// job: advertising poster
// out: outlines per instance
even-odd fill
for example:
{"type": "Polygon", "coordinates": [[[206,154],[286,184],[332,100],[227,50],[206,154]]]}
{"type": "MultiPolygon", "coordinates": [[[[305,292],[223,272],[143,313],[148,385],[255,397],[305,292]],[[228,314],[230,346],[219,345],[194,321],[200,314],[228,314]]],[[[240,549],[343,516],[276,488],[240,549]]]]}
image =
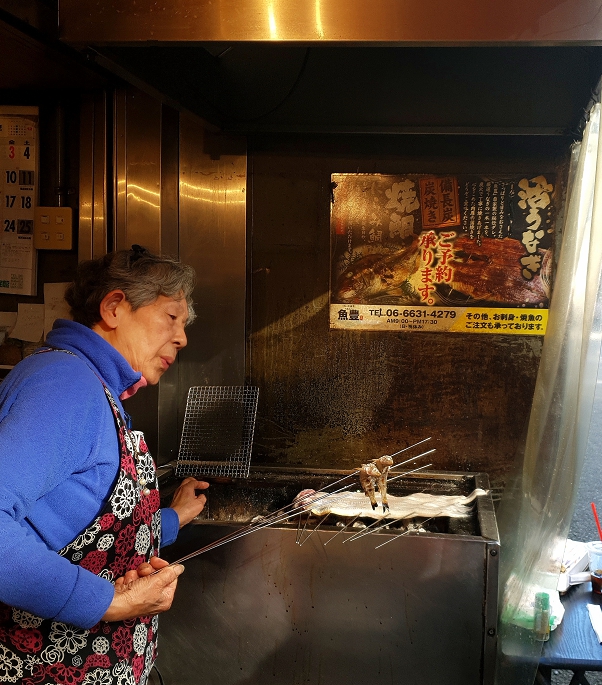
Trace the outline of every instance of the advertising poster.
{"type": "Polygon", "coordinates": [[[27,295],[36,295],[36,253],[33,234],[35,207],[37,203],[38,188],[37,169],[37,139],[38,107],[0,107],[0,293],[27,295]]]}
{"type": "Polygon", "coordinates": [[[526,173],[515,177],[354,174],[333,174],[331,180],[331,257],[330,328],[339,329],[482,333],[522,335],[543,335],[546,330],[553,262],[556,180],[553,174],[526,173]]]}

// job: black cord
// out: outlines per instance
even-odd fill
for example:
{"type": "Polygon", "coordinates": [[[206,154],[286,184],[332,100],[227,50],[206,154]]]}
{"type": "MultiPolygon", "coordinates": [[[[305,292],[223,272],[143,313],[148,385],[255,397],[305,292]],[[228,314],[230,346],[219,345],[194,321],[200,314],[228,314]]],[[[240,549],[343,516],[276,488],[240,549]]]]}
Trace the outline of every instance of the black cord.
{"type": "Polygon", "coordinates": [[[160,672],[155,663],[154,665],[153,663],[153,668],[156,672],[159,679],[160,685],[165,685],[163,678],[160,672]]]}
{"type": "Polygon", "coordinates": [[[305,72],[310,53],[310,48],[307,48],[305,54],[302,64],[295,80],[287,93],[279,103],[266,112],[253,118],[243,119],[231,119],[235,123],[250,123],[258,121],[270,115],[282,107],[290,98],[297,88],[305,72]]]}

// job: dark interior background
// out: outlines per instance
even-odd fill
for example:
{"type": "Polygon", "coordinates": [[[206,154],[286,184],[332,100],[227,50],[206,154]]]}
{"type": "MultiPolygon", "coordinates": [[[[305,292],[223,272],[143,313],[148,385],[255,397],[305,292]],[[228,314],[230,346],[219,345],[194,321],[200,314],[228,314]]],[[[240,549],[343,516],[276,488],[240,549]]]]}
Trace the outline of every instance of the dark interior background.
{"type": "MultiPolygon", "coordinates": [[[[247,198],[247,379],[261,388],[253,463],[271,465],[345,468],[432,435],[434,468],[445,470],[487,471],[495,487],[502,485],[527,424],[543,338],[521,336],[331,332],[328,325],[330,174],[335,173],[513,173],[556,173],[563,192],[571,143],[579,138],[585,112],[601,73],[602,47],[357,47],[308,47],[303,45],[247,43],[129,47],[88,46],[78,51],[58,42],[49,15],[55,4],[47,2],[44,22],[26,11],[32,5],[0,2],[0,103],[40,105],[41,202],[56,203],[56,115],[59,107],[65,113],[68,203],[78,212],[79,102],[84,93],[106,90],[109,110],[113,91],[127,81],[187,116],[191,114],[207,122],[206,151],[217,156],[227,151],[228,134],[247,137],[247,198]]],[[[44,282],[70,280],[77,261],[77,241],[71,253],[40,253],[38,298],[0,297],[0,310],[16,310],[19,301],[41,301],[44,282]]],[[[134,420],[156,432],[156,416],[146,416],[144,404],[133,405],[134,420]]],[[[108,150],[112,144],[109,115],[108,150]]]]}
{"type": "Polygon", "coordinates": [[[328,318],[329,260],[329,193],[331,172],[392,173],[556,173],[563,182],[569,146],[563,138],[419,136],[251,136],[249,143],[250,192],[249,221],[252,238],[252,267],[249,381],[260,387],[260,407],[255,442],[255,461],[273,465],[351,468],[361,459],[389,453],[427,437],[434,438],[425,448],[435,447],[438,451],[428,458],[438,470],[487,471],[494,485],[503,483],[528,420],[543,339],[539,337],[381,332],[329,331],[328,318]]]}
{"type": "Polygon", "coordinates": [[[282,44],[238,43],[197,46],[98,47],[90,51],[91,58],[99,52],[111,64],[120,66],[195,113],[200,114],[223,129],[241,131],[359,131],[368,132],[413,130],[417,131],[467,129],[478,131],[569,133],[577,129],[589,97],[600,76],[601,54],[599,47],[307,47],[282,44]]]}

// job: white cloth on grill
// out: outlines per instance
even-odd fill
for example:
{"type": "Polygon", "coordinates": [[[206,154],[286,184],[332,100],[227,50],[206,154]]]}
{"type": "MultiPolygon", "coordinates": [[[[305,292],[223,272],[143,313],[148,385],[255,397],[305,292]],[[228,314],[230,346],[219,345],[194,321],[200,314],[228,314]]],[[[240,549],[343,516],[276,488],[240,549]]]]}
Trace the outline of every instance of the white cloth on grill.
{"type": "MultiPolygon", "coordinates": [[[[417,493],[399,497],[388,494],[389,511],[386,518],[401,519],[420,517],[450,517],[457,518],[467,516],[470,511],[470,504],[479,496],[486,495],[487,491],[480,489],[475,489],[469,496],[433,495],[426,493],[417,493]]],[[[359,517],[381,518],[383,514],[380,493],[377,493],[376,498],[379,505],[377,509],[373,510],[369,500],[363,492],[351,492],[327,494],[323,492],[317,492],[312,495],[307,491],[303,491],[303,504],[313,515],[320,516],[331,514],[343,517],[359,517]]]]}

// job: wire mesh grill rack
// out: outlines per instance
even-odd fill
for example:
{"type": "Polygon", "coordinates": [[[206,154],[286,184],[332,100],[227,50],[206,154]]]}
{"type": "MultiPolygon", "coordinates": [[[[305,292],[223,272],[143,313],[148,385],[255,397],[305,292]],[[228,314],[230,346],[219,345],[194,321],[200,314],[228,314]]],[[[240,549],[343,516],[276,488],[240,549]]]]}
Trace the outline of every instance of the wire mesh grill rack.
{"type": "Polygon", "coordinates": [[[259,389],[253,386],[194,386],[189,389],[183,427],[175,473],[178,477],[193,476],[212,476],[247,477],[249,473],[259,389]]]}

